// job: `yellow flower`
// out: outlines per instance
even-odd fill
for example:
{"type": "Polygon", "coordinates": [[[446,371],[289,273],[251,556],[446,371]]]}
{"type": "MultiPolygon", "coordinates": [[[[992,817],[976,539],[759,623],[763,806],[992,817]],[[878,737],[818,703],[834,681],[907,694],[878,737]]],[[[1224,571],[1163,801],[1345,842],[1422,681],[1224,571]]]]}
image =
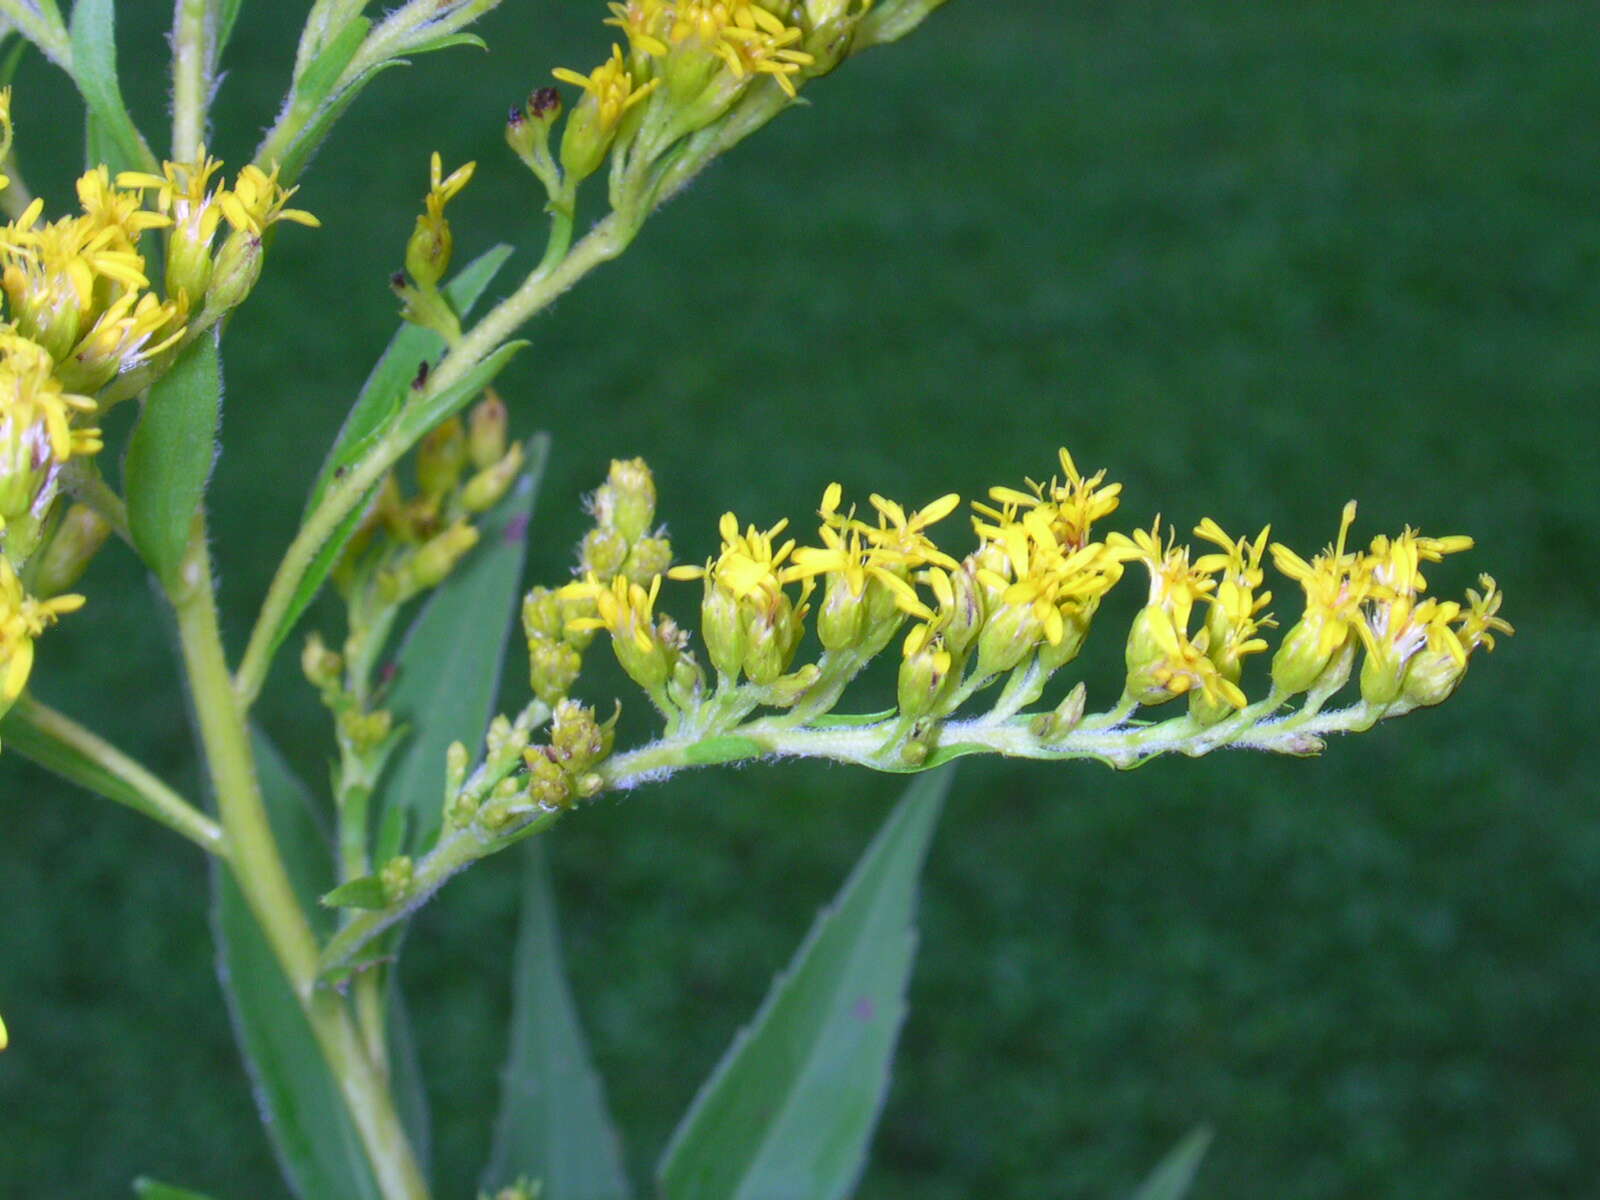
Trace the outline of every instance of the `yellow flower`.
{"type": "Polygon", "coordinates": [[[220,202],[224,189],[211,190],[210,181],[223,167],[221,161],[210,157],[203,147],[192,162],[164,162],[161,175],[134,171],[119,172],[116,180],[117,188],[154,192],[157,210],[170,217],[175,230],[190,241],[209,245],[223,214],[220,202]]]}
{"type": "Polygon", "coordinates": [[[786,518],[764,532],[751,525],[741,534],[737,517],[730,511],[719,522],[723,545],[719,556],[702,567],[682,566],[670,569],[669,577],[682,580],[701,578],[704,582],[701,631],[711,661],[723,675],[733,678],[742,670],[755,684],[772,684],[788,667],[803,635],[812,580],[805,577],[798,597],[788,596],[783,586],[796,577],[784,568],[795,547],[794,539],[778,542],[788,523],[786,518]]]}
{"type": "Polygon", "coordinates": [[[1226,677],[1236,683],[1241,674],[1243,657],[1266,650],[1268,643],[1256,635],[1259,630],[1277,625],[1270,615],[1260,613],[1272,599],[1271,591],[1256,593],[1265,576],[1261,566],[1271,526],[1264,527],[1254,540],[1242,537],[1234,542],[1212,518],[1206,518],[1195,528],[1195,535],[1220,547],[1223,552],[1203,555],[1194,562],[1196,569],[1218,577],[1205,618],[1206,652],[1226,677]]]}
{"type": "Polygon", "coordinates": [[[92,393],[120,373],[135,369],[177,343],[182,337],[187,310],[186,296],[177,301],[160,301],[152,294],[129,291],[123,294],[103,312],[69,355],[56,368],[64,385],[92,393]]]}
{"type": "MultiPolygon", "coordinates": [[[[586,94],[584,101],[594,106],[599,134],[610,135],[627,111],[645,99],[657,85],[655,79],[636,88],[619,46],[613,45],[611,57],[587,76],[565,68],[555,68],[552,73],[559,80],[582,88],[586,94]]],[[[576,122],[579,118],[575,112],[570,122],[576,122]]]]}
{"type": "Polygon", "coordinates": [[[405,251],[405,266],[412,279],[424,288],[433,289],[448,268],[452,254],[453,240],[450,224],[443,214],[446,204],[462,191],[472,179],[476,164],[470,161],[444,177],[441,155],[435,150],[430,157],[430,187],[425,199],[425,211],[418,219],[405,251]]]}
{"type": "Polygon", "coordinates": [[[660,57],[667,55],[670,49],[661,38],[663,20],[668,11],[661,0],[613,0],[607,6],[613,15],[602,23],[620,28],[629,40],[633,53],[660,57]]]}
{"type": "Polygon", "coordinates": [[[1354,629],[1360,621],[1360,607],[1372,585],[1368,560],[1363,555],[1345,550],[1346,537],[1357,512],[1354,500],[1345,505],[1336,542],[1308,562],[1282,543],[1273,543],[1270,548],[1277,570],[1300,583],[1307,598],[1302,618],[1286,633],[1271,663],[1274,687],[1288,696],[1306,691],[1315,685],[1355,634],[1354,629]]]}
{"type": "Polygon", "coordinates": [[[1445,554],[1468,550],[1473,544],[1470,537],[1426,538],[1408,527],[1395,539],[1380,535],[1373,540],[1367,562],[1371,585],[1364,607],[1364,620],[1355,627],[1367,651],[1360,678],[1362,696],[1369,704],[1389,704],[1401,696],[1412,660],[1426,649],[1445,656],[1457,670],[1465,670],[1467,651],[1449,625],[1460,615],[1460,604],[1430,598],[1417,602],[1426,584],[1420,570],[1421,562],[1440,562],[1445,554]]]}
{"type": "MultiPolygon", "coordinates": [[[[265,228],[278,221],[288,221],[311,227],[320,227],[320,221],[312,214],[303,210],[287,208],[286,203],[298,188],[284,189],[278,182],[279,167],[275,165],[269,174],[252,163],[241,170],[231,191],[222,193],[219,198],[223,213],[233,227],[259,237],[265,228]]],[[[437,189],[438,158],[434,155],[434,182],[437,189]]],[[[470,179],[471,168],[470,164],[464,169],[470,179]]]]}
{"type": "MultiPolygon", "coordinates": [[[[1089,544],[1094,522],[1114,512],[1120,504],[1121,483],[1104,484],[1105,469],[1087,477],[1081,474],[1068,450],[1063,446],[1057,453],[1066,481],[1053,477],[1047,485],[1028,480],[1029,492],[1005,487],[990,488],[989,496],[1003,507],[999,510],[979,504],[973,506],[980,513],[1002,523],[1013,518],[1018,511],[1038,507],[1044,509],[1057,542],[1070,549],[1076,549],[1089,544]]],[[[986,536],[986,527],[975,519],[980,536],[986,536]]]]}
{"type": "MultiPolygon", "coordinates": [[[[11,89],[8,85],[0,89],[0,163],[10,154],[14,133],[11,112],[11,89]]],[[[0,173],[0,190],[4,190],[10,183],[9,177],[0,173]]],[[[0,1025],[0,1049],[3,1049],[4,1041],[3,1025],[0,1025]]]]}
{"type": "Polygon", "coordinates": [[[109,169],[101,164],[80,177],[76,184],[76,192],[90,228],[96,230],[112,230],[117,249],[136,252],[143,231],[170,226],[171,218],[163,214],[143,209],[141,193],[112,187],[109,169]]]}
{"type": "Polygon", "coordinates": [[[85,599],[79,595],[65,595],[42,601],[27,596],[8,558],[0,554],[0,713],[9,707],[23,691],[29,677],[34,657],[34,640],[60,616],[75,611],[83,605],[85,599]]]}
{"type": "Polygon", "coordinates": [[[735,23],[723,27],[711,51],[724,61],[735,78],[742,79],[747,75],[771,75],[791,98],[798,96],[793,76],[815,61],[811,54],[791,47],[804,36],[798,27],[786,27],[773,15],[753,4],[746,4],[736,14],[735,23]]]}
{"type": "Polygon", "coordinates": [[[87,217],[68,218],[34,228],[43,207],[37,200],[12,224],[3,254],[5,265],[0,277],[10,305],[11,314],[19,329],[58,360],[66,357],[83,332],[95,320],[107,300],[125,290],[139,290],[147,286],[143,257],[133,250],[117,248],[126,243],[126,234],[118,227],[97,227],[95,220],[87,217]]]}

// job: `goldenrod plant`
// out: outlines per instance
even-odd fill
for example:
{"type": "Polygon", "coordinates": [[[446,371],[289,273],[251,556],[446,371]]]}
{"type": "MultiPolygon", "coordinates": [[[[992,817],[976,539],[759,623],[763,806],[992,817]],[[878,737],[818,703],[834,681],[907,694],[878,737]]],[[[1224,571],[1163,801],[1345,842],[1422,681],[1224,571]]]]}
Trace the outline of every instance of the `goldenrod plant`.
{"type": "MultiPolygon", "coordinates": [[[[48,214],[13,166],[12,141],[63,132],[0,89],[0,159],[8,223],[0,228],[0,733],[5,747],[164,824],[216,860],[219,954],[239,1041],[288,1183],[302,1197],[412,1199],[481,1187],[497,1200],[621,1197],[631,1190],[592,1073],[563,1076],[571,1094],[540,1093],[559,1041],[582,1061],[580,1037],[554,954],[548,884],[530,859],[509,1073],[492,1159],[481,1180],[431,1179],[393,980],[408,921],[451,877],[596,801],[683,771],[751,760],[809,758],[921,776],[687,1113],[662,1158],[656,1185],[666,1197],[821,1197],[848,1194],[861,1172],[904,1009],[915,882],[953,759],[979,753],[1133,768],[1156,756],[1242,749],[1296,756],[1448,698],[1508,625],[1492,577],[1457,600],[1432,596],[1423,572],[1473,547],[1467,535],[1355,534],[1356,503],[1345,503],[1327,547],[1310,553],[1206,519],[1115,529],[1123,487],[1050,442],[1037,447],[1041,478],[998,482],[979,498],[854,496],[822,477],[818,508],[763,527],[727,512],[707,561],[679,561],[647,461],[619,456],[593,494],[574,574],[521,591],[529,516],[550,446],[495,383],[531,317],[631,243],[655,211],[728,150],[810,95],[822,76],[916,28],[943,0],[619,0],[595,15],[616,39],[591,71],[561,68],[510,110],[503,163],[465,163],[447,147],[427,158],[424,204],[391,282],[403,321],[331,446],[236,663],[222,648],[206,514],[232,313],[250,300],[282,239],[317,237],[318,217],[290,204],[320,142],[373,78],[405,57],[478,42],[469,30],[498,0],[412,0],[373,18],[364,0],[314,0],[300,36],[288,94],[252,160],[231,168],[207,154],[208,108],[240,0],[177,0],[172,31],[170,155],[158,160],[119,96],[111,0],[0,0],[4,28],[70,76],[88,108],[88,161],[74,214],[48,214]],[[211,800],[186,797],[84,725],[29,695],[58,621],[91,622],[105,598],[73,590],[97,553],[137,554],[170,610],[211,800]],[[543,206],[546,242],[533,270],[485,305],[511,253],[502,246],[457,269],[449,207],[480,172],[522,170],[543,206]],[[331,831],[307,822],[299,787],[250,716],[273,664],[297,651],[301,675],[326,709],[337,751],[323,804],[331,831]],[[1091,636],[1124,648],[1121,694],[1095,699],[1073,665],[1091,636]],[[520,704],[489,719],[496,670],[514,625],[525,640],[528,686],[520,704]],[[120,404],[137,405],[118,484],[105,467],[105,417],[120,404]],[[859,678],[879,661],[894,671],[893,707],[859,712],[859,678]],[[1101,603],[1115,589],[1147,590],[1130,626],[1106,628],[1101,603]],[[618,713],[641,703],[653,711],[657,736],[620,745],[618,713]],[[339,598],[341,627],[301,630],[309,603],[326,587],[339,598]],[[1304,593],[1286,606],[1268,588],[1272,571],[1304,593]],[[610,663],[632,684],[609,695],[610,663]]],[[[1175,1196],[1205,1148],[1197,1135],[1157,1171],[1175,1196]]],[[[191,1195],[142,1180],[145,1196],[191,1195]]]]}

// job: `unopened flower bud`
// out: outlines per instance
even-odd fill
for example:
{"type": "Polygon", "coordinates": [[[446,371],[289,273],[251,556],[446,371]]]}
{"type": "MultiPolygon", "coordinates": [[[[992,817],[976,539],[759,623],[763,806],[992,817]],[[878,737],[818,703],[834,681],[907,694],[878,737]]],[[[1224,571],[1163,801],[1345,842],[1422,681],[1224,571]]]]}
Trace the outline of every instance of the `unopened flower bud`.
{"type": "Polygon", "coordinates": [[[1174,675],[1169,668],[1175,637],[1171,615],[1160,604],[1151,604],[1140,610],[1131,627],[1125,653],[1127,676],[1125,687],[1127,695],[1144,705],[1156,705],[1172,699],[1187,689],[1189,682],[1188,676],[1174,675]]]}
{"type": "Polygon", "coordinates": [[[556,705],[552,715],[550,731],[550,747],[555,759],[568,773],[575,774],[585,771],[603,759],[610,753],[615,718],[603,726],[596,721],[590,708],[570,700],[565,700],[556,705]]]}
{"type": "Polygon", "coordinates": [[[657,497],[653,476],[644,459],[612,460],[606,484],[596,493],[596,517],[600,522],[616,530],[630,545],[642,538],[654,521],[657,497]]]}
{"type": "Polygon", "coordinates": [[[951,672],[952,658],[939,636],[925,636],[923,627],[917,627],[909,637],[907,649],[900,666],[897,683],[897,701],[902,717],[916,720],[933,711],[942,695],[951,672]]]}
{"type": "Polygon", "coordinates": [[[708,583],[702,604],[701,617],[701,636],[712,664],[720,674],[736,678],[743,666],[747,642],[743,618],[738,601],[725,590],[708,583]]]}
{"type": "Polygon", "coordinates": [[[1335,627],[1321,615],[1308,613],[1285,634],[1271,664],[1271,677],[1275,689],[1286,695],[1293,695],[1308,691],[1321,684],[1338,650],[1346,646],[1350,636],[1347,628],[1341,623],[1335,627]]]}
{"type": "Polygon", "coordinates": [[[580,572],[593,574],[601,580],[609,580],[621,573],[629,551],[628,540],[616,530],[598,526],[587,533],[580,544],[579,559],[580,572]]]}
{"type": "Polygon", "coordinates": [[[501,461],[507,452],[508,411],[504,403],[493,389],[488,389],[479,403],[473,407],[469,416],[469,453],[473,466],[479,470],[484,470],[501,461]]]}
{"type": "Polygon", "coordinates": [[[229,235],[218,252],[205,296],[204,313],[217,314],[236,308],[248,297],[261,276],[263,252],[260,236],[245,230],[239,230],[229,235]]]}
{"type": "Polygon", "coordinates": [[[684,650],[677,655],[672,667],[672,672],[667,684],[668,698],[680,709],[691,710],[702,703],[705,683],[705,673],[691,654],[684,650]]]}
{"type": "Polygon", "coordinates": [[[505,495],[521,469],[524,457],[522,445],[518,443],[512,446],[500,461],[480,471],[471,478],[461,492],[461,505],[468,513],[480,513],[492,508],[505,495]]]}
{"type": "Polygon", "coordinates": [[[1402,693],[1408,665],[1407,660],[1393,641],[1380,637],[1369,640],[1359,677],[1360,694],[1367,704],[1379,707],[1387,706],[1399,698],[1402,693]]]}
{"type": "Polygon", "coordinates": [[[470,764],[469,751],[463,742],[457,741],[451,743],[446,752],[446,776],[445,791],[447,799],[460,791],[465,781],[470,764]]]}
{"type": "Polygon", "coordinates": [[[392,714],[387,710],[380,709],[365,713],[351,707],[341,714],[339,724],[342,735],[351,743],[358,754],[369,753],[384,741],[392,731],[392,714]]]}
{"type": "Polygon", "coordinates": [[[95,509],[83,504],[73,504],[68,508],[37,561],[33,589],[39,596],[50,597],[67,591],[76,583],[109,536],[111,526],[95,509]]]}
{"type": "Polygon", "coordinates": [[[1064,737],[1079,725],[1083,717],[1086,705],[1086,686],[1081,680],[1069,692],[1053,712],[1039,715],[1033,722],[1033,733],[1043,741],[1052,741],[1064,737]]]}
{"type": "Polygon", "coordinates": [[[529,770],[524,783],[528,800],[549,810],[568,806],[572,798],[572,785],[567,773],[549,757],[544,747],[530,747],[523,756],[529,770]]]}
{"type": "Polygon", "coordinates": [[[479,536],[477,528],[461,522],[432,537],[418,549],[411,562],[409,571],[410,579],[418,591],[435,587],[446,579],[463,556],[477,543],[479,536]]]}
{"type": "Polygon", "coordinates": [[[301,664],[304,675],[312,685],[325,692],[335,691],[339,688],[343,665],[342,657],[326,646],[320,634],[313,632],[307,639],[302,653],[301,664]]]}
{"type": "Polygon", "coordinates": [[[468,449],[464,427],[459,417],[451,417],[425,436],[418,447],[416,465],[417,481],[423,495],[435,500],[454,490],[468,461],[468,449]]]}
{"type": "Polygon", "coordinates": [[[1020,664],[1043,638],[1043,625],[1030,604],[1000,604],[984,625],[978,639],[978,675],[986,677],[1010,670],[1020,664]]]}
{"type": "Polygon", "coordinates": [[[535,636],[558,640],[564,637],[567,618],[563,611],[561,600],[553,590],[538,585],[530,590],[524,598],[521,613],[524,633],[531,641],[535,636]]]}
{"type": "MultiPolygon", "coordinates": [[[[180,221],[173,226],[168,244],[164,282],[166,294],[173,297],[183,292],[191,305],[197,306],[206,295],[213,275],[213,265],[210,237],[198,238],[189,223],[180,221]]],[[[230,235],[230,241],[241,235],[235,233],[230,235]]]]}
{"type": "Polygon", "coordinates": [[[410,891],[414,874],[414,864],[412,858],[406,855],[397,855],[384,864],[379,873],[380,882],[386,904],[391,905],[397,904],[406,898],[410,891]]]}
{"type": "Polygon", "coordinates": [[[531,686],[536,697],[548,705],[553,705],[567,696],[581,671],[582,659],[578,651],[566,642],[536,635],[529,641],[531,686]]]}
{"type": "Polygon", "coordinates": [[[435,220],[423,216],[418,218],[405,250],[405,270],[412,280],[424,291],[432,291],[448,269],[453,254],[453,237],[449,221],[442,218],[435,220]]]}
{"type": "Polygon", "coordinates": [[[622,572],[631,582],[646,586],[657,576],[664,574],[671,565],[672,551],[670,541],[660,537],[644,537],[635,542],[623,565],[622,572]]]}
{"type": "Polygon", "coordinates": [[[836,652],[857,646],[862,638],[866,612],[866,587],[859,594],[851,588],[849,580],[841,573],[830,572],[825,581],[823,597],[817,611],[816,626],[819,638],[825,649],[836,652]]]}

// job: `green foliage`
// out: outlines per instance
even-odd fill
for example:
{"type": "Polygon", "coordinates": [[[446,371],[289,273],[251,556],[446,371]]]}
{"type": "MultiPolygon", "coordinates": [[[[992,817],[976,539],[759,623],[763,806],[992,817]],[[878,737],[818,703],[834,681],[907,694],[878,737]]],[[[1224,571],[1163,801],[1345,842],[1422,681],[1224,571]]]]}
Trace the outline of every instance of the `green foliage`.
{"type": "Polygon", "coordinates": [[[152,1179],[142,1177],[134,1181],[133,1190],[138,1200],[211,1200],[207,1196],[193,1191],[168,1185],[152,1179]]]}
{"type": "Polygon", "coordinates": [[[126,465],[127,516],[134,542],[145,562],[170,588],[182,560],[216,454],[216,439],[221,410],[222,382],[217,337],[214,332],[201,335],[178,359],[170,371],[151,387],[129,446],[126,465]]]}
{"type": "Polygon", "coordinates": [[[631,1195],[615,1129],[605,1105],[602,1084],[592,1065],[563,965],[556,910],[543,843],[535,838],[523,848],[521,913],[513,966],[510,1042],[492,1148],[482,1185],[491,1192],[525,1177],[542,1181],[541,1200],[620,1200],[631,1195]]]}
{"type": "Polygon", "coordinates": [[[511,643],[528,542],[527,534],[549,450],[549,438],[539,435],[529,440],[525,470],[497,507],[481,523],[481,544],[429,598],[404,637],[395,659],[397,670],[394,687],[386,703],[409,730],[380,791],[380,825],[394,812],[405,813],[412,850],[419,853],[433,846],[440,826],[445,776],[445,753],[452,742],[480,746],[498,694],[501,672],[513,649],[511,643]]]}
{"type": "Polygon", "coordinates": [[[1134,1194],[1131,1200],[1182,1200],[1188,1193],[1213,1136],[1208,1128],[1199,1128],[1187,1135],[1162,1161],[1134,1194]]]}
{"type": "Polygon", "coordinates": [[[91,120],[92,140],[111,153],[105,159],[114,171],[128,169],[155,170],[158,165],[128,113],[118,84],[114,0],[77,0],[72,9],[69,29],[71,43],[74,80],[88,108],[91,120]]]}
{"type": "MultiPolygon", "coordinates": [[[[213,870],[214,932],[218,946],[218,972],[238,1041],[253,1083],[263,1124],[295,1193],[306,1200],[334,1197],[351,1200],[381,1200],[359,1140],[297,1000],[229,870],[220,865],[213,870]]],[[[256,745],[261,785],[273,826],[303,909],[314,916],[319,882],[333,877],[329,847],[312,820],[308,795],[270,744],[259,736],[256,745]]]]}
{"type": "Polygon", "coordinates": [[[751,1025],[741,1031],[673,1136],[658,1170],[662,1194],[670,1200],[725,1200],[799,1196],[818,1199],[846,1196],[859,1178],[888,1083],[889,1066],[904,1013],[915,944],[914,905],[918,875],[952,775],[946,772],[922,777],[910,787],[831,905],[817,920],[786,972],[778,977],[751,1025]]]}
{"type": "MultiPolygon", "coordinates": [[[[422,363],[431,361],[443,350],[443,342],[436,333],[405,322],[398,330],[368,376],[337,435],[312,488],[305,513],[313,511],[335,479],[368,454],[391,429],[422,363]]],[[[302,579],[270,642],[274,651],[278,649],[320,589],[360,522],[364,504],[351,513],[324,545],[302,579]]],[[[468,313],[512,252],[511,247],[502,245],[489,250],[462,269],[443,290],[458,314],[468,313]]]]}

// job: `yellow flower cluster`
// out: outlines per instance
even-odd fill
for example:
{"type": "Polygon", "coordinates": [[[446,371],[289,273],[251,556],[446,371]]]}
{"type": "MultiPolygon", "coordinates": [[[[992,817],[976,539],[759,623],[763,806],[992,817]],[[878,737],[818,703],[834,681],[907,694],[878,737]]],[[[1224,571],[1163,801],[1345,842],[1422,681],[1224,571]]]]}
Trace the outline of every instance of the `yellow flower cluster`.
{"type": "MultiPolygon", "coordinates": [[[[42,201],[35,199],[13,220],[0,226],[0,283],[5,309],[0,324],[0,677],[0,712],[21,691],[33,660],[33,639],[59,615],[79,607],[82,597],[64,595],[40,600],[28,596],[18,573],[42,546],[48,549],[63,469],[70,460],[95,455],[102,446],[94,394],[123,374],[146,366],[178,345],[201,298],[221,310],[239,302],[255,280],[261,229],[279,219],[315,224],[310,215],[284,206],[289,194],[272,174],[246,166],[230,190],[209,184],[221,165],[203,155],[193,164],[167,163],[161,176],[91,168],[75,184],[80,213],[46,222],[42,201]],[[165,299],[151,290],[141,241],[149,230],[169,231],[165,299]],[[224,218],[251,247],[229,241],[213,256],[211,241],[224,218]],[[155,192],[155,212],[144,208],[145,191],[155,192]],[[214,275],[227,283],[207,297],[214,275]]],[[[0,161],[9,150],[13,135],[10,88],[0,89],[0,161]]],[[[30,586],[59,572],[29,569],[30,586]]]]}
{"type": "MultiPolygon", "coordinates": [[[[905,625],[898,692],[901,717],[914,721],[950,715],[978,689],[1009,675],[999,708],[1011,713],[1038,696],[1046,679],[1078,654],[1102,600],[1133,561],[1145,566],[1150,589],[1127,637],[1124,705],[1155,705],[1187,695],[1193,719],[1207,727],[1248,704],[1241,682],[1246,659],[1268,649],[1271,593],[1262,589],[1270,529],[1235,539],[1208,517],[1193,532],[1216,549],[1197,554],[1157,522],[1151,529],[1096,538],[1095,526],[1119,507],[1120,485],[1106,483],[1103,471],[1085,477],[1063,448],[1060,477],[1021,490],[998,487],[973,508],[978,547],[958,561],[934,542],[927,531],[957,508],[959,497],[947,494],[915,513],[874,494],[875,522],[841,510],[842,489],[832,483],[823,496],[818,546],[798,546],[783,520],[765,531],[724,514],[721,552],[702,567],[672,567],[668,578],[702,580],[701,637],[725,687],[746,678],[776,704],[793,704],[815,687],[839,687],[905,625]],[[823,588],[815,629],[826,653],[817,663],[793,670],[818,578],[823,588]]],[[[1502,597],[1487,575],[1463,604],[1426,597],[1421,565],[1472,546],[1467,537],[1427,538],[1413,530],[1374,539],[1365,554],[1345,549],[1354,504],[1347,506],[1337,543],[1308,563],[1282,544],[1270,545],[1276,567],[1306,588],[1306,612],[1284,637],[1272,664],[1272,708],[1305,691],[1329,695],[1349,677],[1356,649],[1365,649],[1360,695],[1376,709],[1439,703],[1458,685],[1472,653],[1512,629],[1498,614],[1502,597]]],[[[608,630],[625,670],[654,690],[688,653],[681,634],[667,647],[659,633],[671,620],[656,614],[660,578],[592,575],[558,594],[592,603],[592,610],[568,622],[575,631],[608,630]]]]}

